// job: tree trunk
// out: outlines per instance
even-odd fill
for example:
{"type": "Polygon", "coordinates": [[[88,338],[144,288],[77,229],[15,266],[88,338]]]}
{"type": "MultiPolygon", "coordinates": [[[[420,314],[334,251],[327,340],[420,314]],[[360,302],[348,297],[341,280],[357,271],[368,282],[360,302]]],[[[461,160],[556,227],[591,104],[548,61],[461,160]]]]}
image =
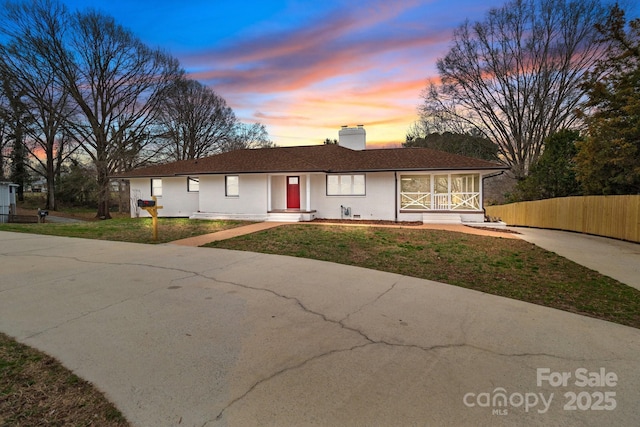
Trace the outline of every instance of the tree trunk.
{"type": "Polygon", "coordinates": [[[15,136],[14,145],[12,153],[12,173],[11,180],[20,186],[16,190],[17,200],[23,202],[24,200],[24,190],[27,182],[26,177],[27,175],[25,163],[25,150],[24,146],[22,124],[18,123],[15,130],[15,136]]]}
{"type": "Polygon", "coordinates": [[[130,186],[128,180],[118,180],[119,196],[119,213],[130,213],[130,186]]]}
{"type": "Polygon", "coordinates": [[[108,172],[101,169],[103,168],[98,168],[98,174],[97,178],[98,188],[98,207],[97,211],[96,218],[103,219],[112,219],[109,211],[110,199],[110,182],[108,172]]]}
{"type": "Polygon", "coordinates": [[[57,210],[55,199],[55,170],[53,150],[52,147],[47,147],[46,170],[46,178],[47,192],[46,209],[51,210],[57,210]]]}
{"type": "Polygon", "coordinates": [[[55,211],[57,209],[55,195],[55,183],[53,177],[47,177],[47,194],[46,209],[55,211]]]}

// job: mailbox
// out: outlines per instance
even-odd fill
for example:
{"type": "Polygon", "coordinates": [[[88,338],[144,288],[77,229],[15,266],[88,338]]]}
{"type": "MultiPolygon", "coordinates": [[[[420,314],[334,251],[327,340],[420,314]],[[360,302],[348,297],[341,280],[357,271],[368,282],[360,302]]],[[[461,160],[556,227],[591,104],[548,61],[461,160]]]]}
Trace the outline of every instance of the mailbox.
{"type": "Polygon", "coordinates": [[[147,207],[154,207],[156,204],[157,203],[153,200],[146,200],[138,199],[137,202],[138,207],[144,208],[147,207]]]}
{"type": "Polygon", "coordinates": [[[38,209],[38,222],[40,223],[44,223],[46,219],[46,216],[49,214],[47,210],[38,209]]]}

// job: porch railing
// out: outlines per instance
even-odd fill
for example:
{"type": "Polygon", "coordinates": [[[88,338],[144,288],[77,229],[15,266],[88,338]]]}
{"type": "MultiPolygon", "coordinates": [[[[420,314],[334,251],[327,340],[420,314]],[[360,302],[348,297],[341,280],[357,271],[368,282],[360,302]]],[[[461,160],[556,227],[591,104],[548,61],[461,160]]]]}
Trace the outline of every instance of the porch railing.
{"type": "Polygon", "coordinates": [[[414,210],[480,210],[480,193],[475,192],[436,193],[436,194],[421,192],[401,192],[401,209],[414,210]]]}
{"type": "Polygon", "coordinates": [[[401,209],[407,209],[426,210],[430,209],[431,199],[431,193],[413,192],[401,192],[401,209]]]}
{"type": "Polygon", "coordinates": [[[480,197],[479,193],[451,193],[451,210],[480,210],[480,197]]]}

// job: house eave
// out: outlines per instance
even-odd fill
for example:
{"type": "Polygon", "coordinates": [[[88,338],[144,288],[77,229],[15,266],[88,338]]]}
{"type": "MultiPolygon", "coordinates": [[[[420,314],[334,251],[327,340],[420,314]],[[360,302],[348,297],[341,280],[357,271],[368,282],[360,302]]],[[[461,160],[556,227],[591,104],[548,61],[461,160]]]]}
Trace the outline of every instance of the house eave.
{"type": "Polygon", "coordinates": [[[442,167],[438,168],[391,168],[371,169],[329,170],[323,172],[330,173],[358,173],[381,172],[428,172],[433,171],[435,172],[442,171],[495,171],[507,170],[510,168],[504,167],[442,167]]]}
{"type": "Polygon", "coordinates": [[[369,168],[347,169],[331,169],[327,170],[319,169],[302,169],[296,170],[292,169],[272,170],[236,170],[214,171],[201,171],[178,172],[170,174],[160,174],[128,175],[124,174],[112,177],[113,180],[120,179],[140,179],[164,177],[180,177],[210,175],[235,175],[258,174],[281,174],[304,173],[325,173],[329,174],[344,173],[364,173],[387,172],[430,172],[453,171],[501,171],[508,170],[508,167],[495,165],[491,167],[442,167],[420,168],[413,167],[407,168],[369,168]]]}

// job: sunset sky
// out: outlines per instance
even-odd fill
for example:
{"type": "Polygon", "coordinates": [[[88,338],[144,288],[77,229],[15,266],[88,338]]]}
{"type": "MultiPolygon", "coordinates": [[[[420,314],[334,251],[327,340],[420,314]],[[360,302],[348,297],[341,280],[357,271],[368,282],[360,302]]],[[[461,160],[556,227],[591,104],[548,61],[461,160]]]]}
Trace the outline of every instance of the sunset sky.
{"type": "Polygon", "coordinates": [[[114,17],[117,22],[130,29],[148,45],[162,48],[178,58],[191,77],[207,85],[226,99],[241,121],[264,123],[272,140],[279,146],[318,144],[326,138],[337,138],[340,125],[365,125],[368,145],[383,146],[402,143],[410,125],[416,120],[421,91],[429,80],[437,78],[435,62],[447,52],[454,28],[466,20],[481,20],[489,9],[504,4],[504,0],[369,0],[263,0],[72,0],[62,1],[72,9],[92,7],[114,17]]]}

